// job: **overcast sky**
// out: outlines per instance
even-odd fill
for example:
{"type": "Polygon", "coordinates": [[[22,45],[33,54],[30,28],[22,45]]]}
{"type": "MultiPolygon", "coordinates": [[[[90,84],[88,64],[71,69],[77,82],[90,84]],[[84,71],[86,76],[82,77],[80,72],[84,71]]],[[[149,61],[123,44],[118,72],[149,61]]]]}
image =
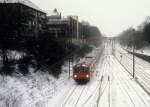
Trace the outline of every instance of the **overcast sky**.
{"type": "Polygon", "coordinates": [[[103,33],[109,36],[114,36],[129,27],[135,27],[141,23],[143,21],[144,21],[146,16],[150,16],[150,0],[30,0],[42,9],[45,10],[52,10],[55,8],[57,8],[60,13],[61,11],[63,16],[70,15],[78,15],[80,19],[80,20],[84,20],[89,22],[90,24],[98,26],[102,33],[103,33]]]}

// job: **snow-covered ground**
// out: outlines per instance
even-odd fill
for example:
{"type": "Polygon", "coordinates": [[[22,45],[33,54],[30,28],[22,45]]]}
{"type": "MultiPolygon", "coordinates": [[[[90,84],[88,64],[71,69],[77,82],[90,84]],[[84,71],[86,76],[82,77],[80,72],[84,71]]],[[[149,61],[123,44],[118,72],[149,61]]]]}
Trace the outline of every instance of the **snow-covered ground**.
{"type": "Polygon", "coordinates": [[[4,77],[0,76],[0,107],[149,107],[150,105],[150,63],[136,57],[136,77],[134,80],[132,77],[132,56],[122,49],[119,45],[115,45],[115,51],[113,52],[112,42],[108,40],[104,45],[105,48],[95,71],[93,77],[87,84],[83,85],[78,85],[72,78],[68,79],[68,73],[64,72],[68,70],[67,63],[63,68],[63,72],[59,79],[56,79],[53,77],[41,72],[36,73],[32,73],[26,77],[22,76],[16,77],[8,77],[10,76],[4,77]]]}
{"type": "MultiPolygon", "coordinates": [[[[146,47],[141,49],[135,50],[136,53],[143,54],[149,56],[150,56],[150,46],[148,46],[146,47]]],[[[132,48],[126,47],[124,47],[128,50],[132,50],[132,48]]]]}
{"type": "MultiPolygon", "coordinates": [[[[144,90],[146,91],[149,96],[150,94],[150,63],[146,61],[135,56],[135,73],[136,81],[143,89],[144,90]]],[[[122,65],[123,63],[123,65],[131,76],[133,75],[133,55],[131,54],[129,54],[124,50],[122,48],[118,46],[118,50],[115,53],[115,55],[120,62],[122,65]],[[121,56],[123,57],[120,57],[121,56]]]]}
{"type": "Polygon", "coordinates": [[[31,73],[27,76],[20,76],[22,75],[16,76],[0,76],[0,107],[46,107],[49,99],[53,98],[57,92],[59,92],[62,87],[65,87],[66,81],[69,79],[65,77],[69,75],[65,72],[68,70],[67,64],[62,67],[63,72],[60,77],[59,79],[54,78],[54,77],[49,75],[48,73],[42,72],[33,73],[33,72],[32,68],[30,71],[31,73]]]}
{"type": "MultiPolygon", "coordinates": [[[[59,77],[58,79],[57,79],[45,72],[39,71],[35,73],[34,72],[34,71],[31,67],[30,70],[29,69],[30,73],[26,76],[19,74],[12,76],[4,76],[0,75],[0,107],[47,107],[48,105],[49,100],[54,98],[54,97],[60,93],[63,88],[69,86],[66,84],[69,84],[69,72],[68,74],[69,66],[67,61],[62,67],[62,73],[59,77]]],[[[12,58],[19,59],[23,53],[11,52],[13,53],[8,53],[12,56],[9,57],[12,58]]],[[[95,52],[96,51],[92,51],[92,52],[87,55],[93,55],[95,52]]],[[[83,60],[82,58],[81,60],[83,60]]]]}
{"type": "MultiPolygon", "coordinates": [[[[70,79],[67,84],[66,87],[62,88],[60,92],[52,99],[49,100],[48,107],[149,107],[150,105],[150,97],[146,91],[141,86],[137,81],[137,79],[133,79],[132,77],[120,63],[118,59],[116,59],[116,57],[112,55],[112,50],[111,41],[109,41],[105,43],[105,51],[102,56],[100,60],[94,75],[91,81],[87,84],[83,85],[78,85],[74,80],[70,79]]],[[[146,64],[148,64],[144,61],[141,61],[141,63],[146,64]]],[[[129,66],[132,67],[132,65],[129,66]]]]}
{"type": "Polygon", "coordinates": [[[150,56],[150,47],[146,47],[148,48],[145,48],[141,50],[136,50],[136,53],[138,53],[150,56]]]}

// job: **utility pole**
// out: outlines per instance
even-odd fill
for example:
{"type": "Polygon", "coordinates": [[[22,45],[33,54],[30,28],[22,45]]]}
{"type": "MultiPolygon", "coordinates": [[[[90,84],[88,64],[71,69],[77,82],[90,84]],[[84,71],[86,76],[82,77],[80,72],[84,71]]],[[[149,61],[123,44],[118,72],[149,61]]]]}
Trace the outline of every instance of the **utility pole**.
{"type": "Polygon", "coordinates": [[[113,46],[114,48],[113,44],[114,46],[113,39],[111,39],[112,45],[112,56],[113,54],[113,46]]]}
{"type": "MultiPolygon", "coordinates": [[[[132,38],[133,42],[132,40],[133,46],[133,78],[135,78],[135,45],[134,36],[132,38]]],[[[133,28],[133,30],[135,36],[135,30],[133,28]]]]}
{"type": "MultiPolygon", "coordinates": [[[[69,78],[70,80],[71,72],[71,65],[72,59],[71,61],[72,57],[72,52],[70,56],[69,54],[69,78]]],[[[69,39],[69,48],[72,44],[72,36],[70,41],[69,39]]]]}
{"type": "Polygon", "coordinates": [[[133,45],[133,78],[135,78],[135,45],[133,45]]]}
{"type": "MultiPolygon", "coordinates": [[[[69,80],[71,76],[71,67],[73,67],[73,54],[72,52],[70,56],[69,54],[69,80]]],[[[68,46],[69,48],[72,44],[73,42],[72,38],[73,39],[72,31],[69,32],[71,32],[70,35],[71,33],[71,38],[69,38],[69,44],[68,42],[69,46],[68,46]]],[[[72,25],[72,22],[71,23],[72,25]]]]}
{"type": "Polygon", "coordinates": [[[77,24],[77,40],[79,40],[79,21],[77,20],[79,20],[78,17],[79,16],[76,16],[77,24]]]}
{"type": "Polygon", "coordinates": [[[71,61],[69,56],[69,80],[70,78],[70,72],[71,68],[70,70],[71,66],[71,61]]]}

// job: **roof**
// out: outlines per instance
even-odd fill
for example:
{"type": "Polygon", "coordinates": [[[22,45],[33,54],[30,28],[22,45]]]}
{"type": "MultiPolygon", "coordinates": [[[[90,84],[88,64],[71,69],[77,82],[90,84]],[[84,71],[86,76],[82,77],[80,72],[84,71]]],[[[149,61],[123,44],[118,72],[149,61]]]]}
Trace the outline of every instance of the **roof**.
{"type": "Polygon", "coordinates": [[[49,11],[48,14],[48,16],[56,17],[60,17],[61,19],[61,13],[58,12],[56,8],[52,11],[49,11]]]}
{"type": "Polygon", "coordinates": [[[75,68],[82,67],[89,67],[88,64],[84,63],[79,63],[74,66],[75,68]]]}
{"type": "Polygon", "coordinates": [[[28,0],[0,0],[0,3],[20,3],[34,9],[44,13],[46,13],[42,10],[37,6],[35,4],[28,0]]]}

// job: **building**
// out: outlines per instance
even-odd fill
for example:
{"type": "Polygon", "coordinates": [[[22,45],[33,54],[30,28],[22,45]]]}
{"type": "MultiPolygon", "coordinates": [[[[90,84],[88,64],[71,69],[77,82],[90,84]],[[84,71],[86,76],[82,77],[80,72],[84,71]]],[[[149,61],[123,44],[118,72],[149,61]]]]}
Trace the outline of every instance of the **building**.
{"type": "Polygon", "coordinates": [[[54,9],[52,12],[51,11],[49,15],[48,13],[47,20],[48,20],[47,25],[48,30],[52,37],[53,36],[54,36],[60,39],[63,39],[68,41],[68,40],[77,45],[81,45],[81,44],[83,37],[84,34],[82,33],[84,33],[83,26],[81,22],[79,22],[78,17],[79,16],[68,16],[64,18],[65,17],[62,17],[61,13],[56,10],[58,9],[54,9]]]}
{"type": "Polygon", "coordinates": [[[81,45],[86,42],[84,42],[86,30],[85,28],[85,25],[79,21],[79,20],[78,16],[68,16],[69,26],[69,33],[72,38],[72,42],[77,45],[81,45]]]}
{"type": "Polygon", "coordinates": [[[47,18],[48,22],[47,20],[47,26],[48,32],[52,35],[50,36],[54,36],[58,38],[63,38],[61,39],[66,38],[67,38],[69,34],[69,23],[67,19],[66,18],[62,18],[61,13],[58,12],[57,9],[54,9],[53,11],[48,14],[47,18]]]}
{"type": "Polygon", "coordinates": [[[28,0],[0,0],[0,34],[7,35],[31,36],[37,36],[45,30],[46,26],[46,13],[34,4],[28,0]]]}

